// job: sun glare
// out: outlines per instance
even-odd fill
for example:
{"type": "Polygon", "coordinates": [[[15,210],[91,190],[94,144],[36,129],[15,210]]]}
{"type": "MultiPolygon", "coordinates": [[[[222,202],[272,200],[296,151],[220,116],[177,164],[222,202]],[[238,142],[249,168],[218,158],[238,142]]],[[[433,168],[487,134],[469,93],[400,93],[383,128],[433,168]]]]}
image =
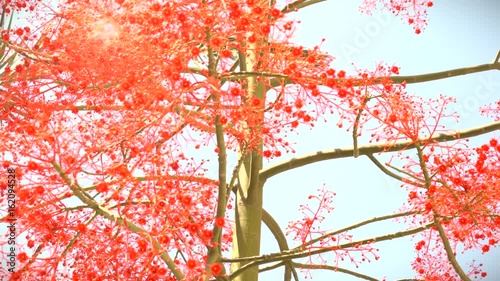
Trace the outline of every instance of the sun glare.
{"type": "Polygon", "coordinates": [[[120,27],[114,22],[107,19],[103,19],[96,21],[93,25],[92,31],[90,37],[92,39],[101,41],[104,45],[108,45],[112,43],[118,39],[120,35],[120,27]]]}

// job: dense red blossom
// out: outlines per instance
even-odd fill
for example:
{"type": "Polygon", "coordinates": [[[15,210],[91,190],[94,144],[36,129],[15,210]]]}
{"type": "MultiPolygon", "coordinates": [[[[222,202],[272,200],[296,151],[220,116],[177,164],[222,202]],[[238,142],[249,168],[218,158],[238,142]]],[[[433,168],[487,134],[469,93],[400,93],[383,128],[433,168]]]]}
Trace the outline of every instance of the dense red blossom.
{"type": "MultiPolygon", "coordinates": [[[[405,186],[410,190],[408,202],[409,210],[421,210],[424,205],[425,212],[415,216],[412,224],[422,225],[433,222],[436,217],[442,225],[445,233],[449,240],[450,245],[454,250],[461,244],[464,250],[478,249],[484,253],[489,251],[490,247],[498,244],[499,230],[497,220],[498,215],[499,185],[500,180],[499,167],[500,149],[498,149],[498,139],[494,138],[487,143],[475,148],[469,148],[459,141],[445,147],[439,144],[426,144],[422,157],[424,163],[411,161],[405,168],[409,170],[419,167],[421,171],[413,174],[413,178],[405,186]],[[425,183],[425,173],[434,175],[428,187],[416,184],[420,178],[425,183]],[[425,165],[424,173],[421,165],[425,165]],[[427,156],[432,153],[432,157],[427,156]]],[[[426,238],[424,244],[420,242],[416,245],[418,257],[413,264],[420,276],[430,280],[436,276],[446,274],[448,280],[459,280],[454,270],[447,262],[445,257],[438,257],[444,254],[443,245],[437,236],[436,230],[432,230],[423,234],[426,238]],[[432,243],[434,248],[429,248],[426,243],[432,243]]],[[[487,274],[477,269],[471,272],[472,275],[482,275],[487,274]]]]}

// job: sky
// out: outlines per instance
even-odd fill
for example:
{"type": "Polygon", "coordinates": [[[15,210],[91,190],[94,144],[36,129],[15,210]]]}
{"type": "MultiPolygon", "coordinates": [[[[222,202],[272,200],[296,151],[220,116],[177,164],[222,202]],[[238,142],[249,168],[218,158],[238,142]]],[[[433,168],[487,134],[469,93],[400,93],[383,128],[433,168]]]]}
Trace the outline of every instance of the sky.
{"type": "MultiPolygon", "coordinates": [[[[479,0],[449,0],[437,1],[429,11],[429,24],[422,34],[416,35],[410,26],[386,12],[371,16],[359,14],[360,0],[341,1],[329,0],[306,8],[292,15],[302,21],[294,39],[297,44],[309,47],[319,44],[323,38],[322,50],[327,51],[336,58],[332,66],[352,73],[353,67],[372,69],[381,62],[400,66],[401,75],[420,74],[492,62],[500,48],[500,18],[494,13],[500,11],[500,2],[479,0]]],[[[278,175],[267,181],[264,194],[264,207],[275,218],[284,230],[289,221],[300,218],[299,206],[307,202],[307,196],[324,187],[336,193],[333,204],[335,210],[326,216],[326,220],[321,226],[325,229],[336,229],[377,216],[390,214],[399,209],[407,197],[406,191],[400,188],[398,182],[390,179],[376,168],[366,157],[359,157],[320,162],[278,175]]],[[[492,71],[421,84],[408,86],[407,91],[426,98],[437,97],[440,93],[458,98],[454,108],[462,117],[459,123],[448,123],[450,129],[465,129],[493,121],[478,115],[478,106],[497,100],[500,92],[500,73],[492,71]]],[[[381,279],[385,277],[390,281],[414,277],[410,264],[414,254],[414,242],[404,238],[380,244],[379,261],[361,264],[357,271],[381,279]]],[[[265,166],[300,155],[327,149],[352,146],[351,133],[337,128],[337,119],[334,115],[327,123],[318,123],[313,131],[304,127],[294,138],[296,155],[287,155],[265,164],[265,166]]],[[[500,272],[494,268],[499,266],[500,251],[496,249],[485,256],[478,252],[459,257],[462,264],[473,258],[484,263],[484,268],[489,274],[485,281],[500,280],[500,272]]],[[[357,239],[404,230],[404,225],[391,222],[365,228],[353,233],[357,239]]],[[[348,281],[361,279],[340,273],[318,270],[312,272],[312,279],[318,281],[348,281]]],[[[262,253],[278,252],[278,246],[267,229],[263,227],[262,253]]],[[[282,280],[282,268],[260,275],[260,280],[282,280]]],[[[356,269],[345,261],[338,266],[356,269]]],[[[484,138],[473,139],[471,144],[484,142],[484,138]]],[[[333,259],[333,255],[323,255],[330,263],[333,259]]],[[[383,161],[390,159],[388,154],[378,158],[383,161]]],[[[288,238],[290,247],[297,246],[288,238]]],[[[305,280],[304,275],[299,273],[300,280],[305,280]]],[[[408,155],[416,155],[411,150],[408,155]]]]}
{"type": "MultiPolygon", "coordinates": [[[[293,42],[310,47],[318,44],[325,38],[322,49],[337,58],[332,67],[352,73],[353,67],[373,69],[377,63],[395,64],[401,67],[400,75],[421,74],[493,62],[500,47],[500,19],[497,14],[500,9],[500,1],[466,0],[449,1],[436,1],[429,11],[429,24],[421,34],[416,35],[411,27],[387,12],[376,13],[372,16],[360,14],[358,8],[362,1],[327,1],[310,6],[293,15],[302,21],[293,42]]],[[[379,170],[365,156],[354,159],[341,159],[321,162],[284,173],[268,180],[265,187],[264,208],[274,216],[282,228],[286,228],[288,222],[299,217],[298,207],[308,201],[306,197],[322,186],[337,193],[333,203],[335,208],[322,225],[325,229],[335,229],[378,216],[390,214],[399,209],[407,197],[406,192],[399,187],[399,183],[389,178],[379,170]]],[[[500,95],[500,72],[491,71],[431,82],[408,85],[407,91],[425,98],[437,97],[441,94],[457,97],[457,103],[451,109],[463,116],[458,123],[450,122],[448,128],[458,130],[473,127],[494,121],[479,115],[478,107],[497,100],[500,95]]],[[[359,265],[359,272],[381,279],[385,277],[390,281],[415,277],[410,265],[414,255],[414,242],[404,238],[380,244],[380,260],[359,265]]],[[[319,124],[312,131],[304,127],[296,137],[296,155],[287,155],[284,159],[326,149],[353,146],[350,132],[336,128],[337,117],[333,116],[327,123],[319,124]]],[[[496,249],[484,256],[479,252],[458,255],[462,265],[473,259],[483,263],[488,275],[485,281],[500,280],[500,250],[496,249]]],[[[403,229],[401,224],[390,222],[363,229],[354,233],[358,238],[394,232],[403,229]]],[[[348,281],[361,279],[344,274],[323,270],[312,271],[312,281],[348,281]]],[[[278,248],[269,231],[265,230],[261,253],[277,252],[278,248]]],[[[262,274],[259,280],[282,280],[283,270],[262,274]]],[[[484,136],[471,140],[471,145],[485,142],[484,136]]],[[[357,269],[345,262],[338,265],[350,269],[357,269]]],[[[386,156],[380,156],[379,160],[390,159],[386,156]]],[[[411,151],[407,154],[415,157],[415,152],[411,151]]],[[[326,256],[331,261],[333,256],[326,256]]]]}

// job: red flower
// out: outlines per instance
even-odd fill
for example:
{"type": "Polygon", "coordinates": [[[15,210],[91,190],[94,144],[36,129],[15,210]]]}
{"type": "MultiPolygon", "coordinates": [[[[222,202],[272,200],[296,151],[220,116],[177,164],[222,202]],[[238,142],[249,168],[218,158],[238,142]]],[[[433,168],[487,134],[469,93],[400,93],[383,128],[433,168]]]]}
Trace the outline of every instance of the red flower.
{"type": "MultiPolygon", "coordinates": [[[[302,55],[303,51],[302,52],[302,48],[295,48],[292,50],[292,54],[295,56],[299,56],[302,55]]],[[[293,71],[293,68],[292,69],[293,71]]]]}
{"type": "Polygon", "coordinates": [[[269,34],[271,30],[269,25],[265,25],[263,26],[262,26],[261,30],[263,34],[269,34]]]}
{"type": "Polygon", "coordinates": [[[36,186],[35,189],[35,193],[41,195],[43,194],[45,190],[44,187],[39,185],[40,186],[36,186]]]}
{"type": "Polygon", "coordinates": [[[190,260],[187,261],[186,264],[187,267],[192,270],[193,269],[196,267],[197,263],[195,260],[190,259],[190,260]]]}
{"type": "Polygon", "coordinates": [[[232,54],[230,50],[226,49],[221,52],[221,56],[225,58],[230,58],[232,54]]]}
{"type": "Polygon", "coordinates": [[[185,204],[186,205],[190,205],[192,202],[192,200],[190,196],[182,196],[180,199],[181,203],[185,204]]]}
{"type": "Polygon", "coordinates": [[[239,88],[231,88],[230,91],[231,96],[237,97],[238,95],[239,97],[241,93],[239,88]]]}
{"type": "Polygon", "coordinates": [[[222,126],[223,125],[227,123],[228,121],[228,120],[225,116],[221,116],[223,117],[220,117],[219,122],[222,126]]]}
{"type": "Polygon", "coordinates": [[[28,260],[28,257],[26,253],[22,252],[18,254],[18,260],[22,263],[28,260]]]}
{"type": "Polygon", "coordinates": [[[215,37],[211,39],[211,42],[213,45],[218,47],[219,46],[222,44],[222,40],[219,38],[215,37]]]}
{"type": "Polygon", "coordinates": [[[174,170],[174,171],[178,169],[179,169],[179,165],[178,162],[173,162],[168,165],[174,170]]]}
{"type": "Polygon", "coordinates": [[[211,265],[210,268],[211,273],[215,276],[221,275],[220,274],[222,270],[222,265],[221,265],[218,263],[211,265]]]}
{"type": "Polygon", "coordinates": [[[224,227],[225,221],[225,219],[223,218],[216,218],[215,223],[216,226],[220,228],[224,227]]]}
{"type": "Polygon", "coordinates": [[[277,9],[273,9],[271,12],[271,15],[275,18],[277,18],[281,16],[281,11],[277,9]]]}
{"type": "Polygon", "coordinates": [[[28,248],[33,248],[35,244],[36,243],[32,240],[29,240],[27,244],[28,248]]]}
{"type": "Polygon", "coordinates": [[[107,183],[101,183],[96,186],[96,191],[100,193],[108,191],[108,187],[107,183]]]}
{"type": "Polygon", "coordinates": [[[198,56],[200,54],[201,50],[199,48],[195,47],[194,46],[191,50],[191,54],[194,56],[198,56]]]}
{"type": "Polygon", "coordinates": [[[259,106],[260,106],[261,102],[261,100],[257,98],[253,98],[252,103],[252,105],[256,107],[259,106]]]}
{"type": "Polygon", "coordinates": [[[87,226],[85,224],[81,223],[80,222],[77,226],[77,230],[82,233],[85,233],[87,229],[87,226]]]}
{"type": "Polygon", "coordinates": [[[211,239],[213,235],[213,232],[210,230],[206,229],[202,231],[202,233],[203,237],[207,239],[211,239]]]}
{"type": "Polygon", "coordinates": [[[485,253],[489,251],[490,250],[490,246],[488,245],[483,245],[482,250],[483,253],[485,253]]]}
{"type": "Polygon", "coordinates": [[[39,167],[38,166],[35,162],[30,161],[27,166],[28,168],[28,170],[35,170],[39,167]]]}

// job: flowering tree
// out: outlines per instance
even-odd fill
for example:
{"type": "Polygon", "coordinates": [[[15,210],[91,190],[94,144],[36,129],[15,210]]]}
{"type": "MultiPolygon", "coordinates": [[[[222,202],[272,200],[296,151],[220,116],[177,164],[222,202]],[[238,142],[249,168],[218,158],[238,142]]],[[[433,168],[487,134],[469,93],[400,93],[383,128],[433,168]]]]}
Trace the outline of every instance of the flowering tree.
{"type": "MultiPolygon", "coordinates": [[[[468,130],[452,131],[443,126],[443,120],[459,117],[445,108],[455,99],[443,96],[428,101],[405,92],[406,85],[490,70],[500,70],[499,56],[492,63],[415,76],[399,76],[399,67],[382,65],[373,70],[358,70],[352,74],[330,67],[333,57],[316,47],[306,48],[292,44],[290,38],[299,24],[287,16],[322,1],[309,0],[281,3],[259,0],[154,0],[66,0],[55,6],[35,0],[7,0],[3,2],[1,54],[1,161],[9,176],[2,183],[2,222],[10,222],[2,253],[10,280],[257,280],[259,272],[285,267],[285,280],[298,280],[297,270],[331,269],[369,280],[379,279],[342,268],[338,261],[346,258],[355,263],[377,258],[376,243],[405,236],[418,236],[415,248],[417,256],[412,265],[419,280],[468,280],[487,276],[477,265],[468,270],[455,259],[457,246],[488,252],[500,240],[500,176],[498,139],[492,136],[480,147],[465,146],[466,139],[499,130],[500,104],[485,105],[483,112],[497,122],[468,130]],[[290,223],[287,230],[280,229],[273,217],[262,208],[266,180],[286,171],[330,159],[367,156],[377,167],[408,190],[408,200],[399,212],[331,232],[317,227],[332,208],[333,192],[324,189],[308,198],[316,203],[301,206],[304,217],[290,223]],[[264,160],[289,156],[293,151],[290,134],[305,126],[312,126],[325,118],[337,118],[352,135],[353,147],[295,157],[266,167],[264,160]],[[375,222],[397,218],[406,220],[407,230],[366,239],[357,239],[349,231],[375,222]],[[262,223],[272,231],[281,251],[262,255],[260,249],[262,223]],[[379,162],[377,154],[415,149],[416,158],[403,158],[404,166],[379,162]],[[334,253],[336,261],[300,263],[296,260],[328,253],[334,253]],[[357,142],[368,129],[371,133],[368,146],[357,142]],[[28,15],[28,22],[12,23],[16,14],[28,15]],[[285,234],[296,244],[288,245],[285,234]],[[208,165],[215,158],[216,166],[208,165]]],[[[430,1],[364,1],[360,9],[368,14],[380,6],[412,25],[416,34],[423,32],[430,1]]]]}

